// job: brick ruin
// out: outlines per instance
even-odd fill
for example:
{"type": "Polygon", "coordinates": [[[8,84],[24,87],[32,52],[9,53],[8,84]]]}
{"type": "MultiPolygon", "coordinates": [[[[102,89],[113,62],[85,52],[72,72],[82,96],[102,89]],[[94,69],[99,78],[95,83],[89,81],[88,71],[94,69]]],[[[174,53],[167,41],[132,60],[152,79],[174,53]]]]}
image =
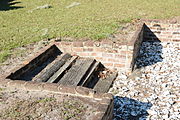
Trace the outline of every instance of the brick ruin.
{"type": "MultiPolygon", "coordinates": [[[[93,41],[65,42],[66,41],[52,43],[59,48],[62,53],[69,53],[73,55],[77,55],[81,57],[87,58],[91,58],[95,59],[100,62],[106,67],[110,69],[114,69],[118,71],[124,71],[128,74],[132,74],[133,70],[137,69],[136,64],[136,59],[138,55],[141,45],[142,41],[156,41],[156,40],[164,42],[180,42],[180,24],[176,23],[171,23],[170,21],[152,20],[143,20],[139,26],[136,32],[131,41],[125,44],[123,43],[106,42],[102,41],[102,42],[93,41]]],[[[37,56],[43,56],[44,52],[47,49],[45,48],[39,53],[38,53],[32,58],[26,61],[20,66],[10,73],[1,77],[0,81],[0,85],[6,86],[8,87],[24,89],[29,90],[44,91],[42,90],[53,92],[75,96],[80,97],[86,97],[100,101],[105,101],[105,107],[99,111],[100,114],[95,115],[94,120],[112,120],[113,116],[113,95],[106,93],[95,93],[94,90],[87,88],[77,86],[73,87],[71,86],[61,85],[53,83],[45,83],[29,81],[24,81],[16,79],[19,75],[28,70],[28,63],[37,63],[37,56]],[[7,77],[16,72],[18,73],[13,77],[7,77]]],[[[46,56],[41,58],[45,59],[46,56]]],[[[50,54],[54,54],[51,51],[50,54]]]]}
{"type": "Polygon", "coordinates": [[[65,52],[77,55],[84,57],[90,57],[102,62],[106,67],[111,69],[115,69],[119,71],[125,71],[130,74],[133,70],[135,66],[136,57],[138,56],[139,50],[142,42],[145,41],[154,41],[156,40],[164,42],[180,42],[180,24],[176,23],[173,23],[169,21],[161,20],[143,20],[139,25],[136,32],[129,43],[115,43],[110,41],[108,42],[104,41],[98,42],[93,41],[77,42],[65,42],[65,41],[54,43],[64,52],[65,52]]]}

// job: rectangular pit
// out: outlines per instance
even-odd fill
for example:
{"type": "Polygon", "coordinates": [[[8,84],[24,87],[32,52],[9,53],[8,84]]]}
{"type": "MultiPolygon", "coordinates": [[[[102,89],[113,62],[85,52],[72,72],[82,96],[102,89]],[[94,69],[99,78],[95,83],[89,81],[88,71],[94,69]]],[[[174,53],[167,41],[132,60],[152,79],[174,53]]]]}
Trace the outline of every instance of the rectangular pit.
{"type": "MultiPolygon", "coordinates": [[[[93,64],[87,72],[86,76],[90,77],[89,73],[93,73],[93,70],[100,60],[105,67],[112,69],[114,68],[120,71],[124,71],[128,73],[136,69],[137,69],[136,60],[139,54],[139,52],[142,42],[144,41],[175,42],[180,42],[180,37],[179,33],[180,29],[180,25],[171,23],[151,20],[148,20],[143,22],[139,27],[131,42],[127,44],[122,44],[110,42],[55,42],[56,46],[54,46],[52,51],[43,53],[43,54],[47,54],[48,57],[43,58],[40,54],[37,58],[29,62],[28,64],[14,72],[6,78],[11,79],[11,80],[2,81],[1,84],[9,86],[13,86],[25,88],[32,90],[41,90],[39,91],[50,89],[48,90],[56,92],[61,89],[60,93],[62,94],[66,93],[76,95],[78,90],[74,91],[68,87],[61,86],[60,84],[56,84],[46,83],[45,85],[40,82],[36,83],[32,82],[37,80],[41,77],[33,77],[42,73],[42,77],[44,72],[45,74],[44,68],[48,67],[48,64],[51,64],[59,56],[63,55],[63,53],[67,52],[74,56],[78,55],[81,57],[96,59],[97,61],[93,64]],[[35,69],[35,66],[39,68],[38,72],[27,72],[35,69]],[[22,77],[30,74],[31,78],[25,79],[22,77]],[[41,62],[37,62],[38,58],[40,56],[41,62]],[[51,53],[55,54],[55,56],[51,56],[51,53]],[[29,82],[24,83],[24,80],[29,82]],[[57,50],[58,47],[61,50],[57,50]],[[57,87],[57,90],[54,89],[57,87]],[[48,61],[47,63],[44,61],[48,61]],[[49,58],[50,55],[50,60],[49,58]]],[[[81,95],[87,93],[89,94],[84,96],[88,97],[92,97],[91,94],[90,89],[87,90],[89,91],[83,90],[77,93],[81,95]]],[[[106,111],[108,113],[103,116],[112,116],[112,105],[110,105],[110,109],[106,111]]],[[[79,84],[84,84],[89,86],[89,88],[94,88],[96,87],[92,87],[82,80],[79,84]]],[[[104,86],[103,84],[112,84],[104,81],[104,83],[100,85],[104,86]]],[[[53,76],[54,79],[58,78],[57,76],[53,76]]],[[[85,81],[88,79],[82,77],[85,81]]],[[[112,118],[108,118],[109,120],[113,119],[112,118]]],[[[61,72],[59,70],[59,75],[61,72]]],[[[101,118],[97,120],[102,120],[101,118]]],[[[107,118],[102,118],[105,119],[107,118]]]]}
{"type": "Polygon", "coordinates": [[[81,86],[93,89],[97,92],[106,93],[115,79],[117,75],[117,72],[114,72],[106,68],[99,62],[94,59],[90,58],[85,58],[77,56],[73,56],[68,53],[62,53],[56,45],[51,45],[48,48],[31,60],[25,65],[17,70],[6,77],[7,79],[27,81],[38,82],[54,83],[58,84],[76,86],[81,86]]]}

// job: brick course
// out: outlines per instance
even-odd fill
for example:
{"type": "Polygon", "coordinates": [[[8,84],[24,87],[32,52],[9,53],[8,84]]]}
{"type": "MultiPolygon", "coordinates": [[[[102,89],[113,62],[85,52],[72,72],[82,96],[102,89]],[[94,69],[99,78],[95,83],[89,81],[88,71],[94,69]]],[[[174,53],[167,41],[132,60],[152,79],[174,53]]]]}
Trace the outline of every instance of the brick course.
{"type": "Polygon", "coordinates": [[[145,27],[144,33],[145,39],[152,40],[156,38],[157,38],[162,42],[180,42],[180,23],[172,23],[171,21],[161,20],[145,20],[143,21],[146,25],[146,29],[145,27]]]}
{"type": "Polygon", "coordinates": [[[96,60],[101,62],[107,67],[111,69],[130,71],[129,67],[127,70],[125,67],[127,63],[126,62],[131,60],[127,60],[130,59],[126,57],[126,54],[132,54],[132,52],[133,46],[129,46],[124,44],[116,43],[110,41],[106,42],[102,41],[102,42],[87,41],[83,42],[84,41],[81,41],[77,42],[73,42],[65,44],[65,42],[54,43],[59,47],[59,49],[63,52],[67,52],[74,55],[78,55],[81,57],[88,57],[96,59],[96,60]],[[70,49],[68,52],[67,46],[68,48],[70,44],[71,46],[72,52],[70,49]]]}

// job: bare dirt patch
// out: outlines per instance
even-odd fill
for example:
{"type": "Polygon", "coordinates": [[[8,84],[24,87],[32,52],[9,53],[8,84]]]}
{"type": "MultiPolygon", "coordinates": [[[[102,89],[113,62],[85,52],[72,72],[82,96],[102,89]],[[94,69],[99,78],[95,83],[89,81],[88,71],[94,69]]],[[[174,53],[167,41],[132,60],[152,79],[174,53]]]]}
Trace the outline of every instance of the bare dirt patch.
{"type": "Polygon", "coordinates": [[[26,91],[18,90],[13,90],[1,87],[0,92],[0,119],[5,120],[19,119],[28,120],[47,120],[51,119],[56,120],[62,120],[60,119],[67,120],[80,120],[85,119],[89,117],[93,114],[93,111],[96,111],[96,108],[92,107],[93,106],[87,103],[83,103],[87,100],[83,100],[86,98],[81,98],[69,96],[62,95],[53,93],[45,92],[26,91]]]}

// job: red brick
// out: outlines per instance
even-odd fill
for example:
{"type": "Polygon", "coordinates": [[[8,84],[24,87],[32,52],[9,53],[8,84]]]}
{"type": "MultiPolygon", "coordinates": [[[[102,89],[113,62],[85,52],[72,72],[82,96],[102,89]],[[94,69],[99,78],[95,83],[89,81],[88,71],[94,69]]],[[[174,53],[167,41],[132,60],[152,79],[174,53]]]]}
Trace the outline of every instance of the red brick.
{"type": "Polygon", "coordinates": [[[103,53],[102,56],[105,57],[113,57],[113,54],[109,53],[103,53]]]}
{"type": "Polygon", "coordinates": [[[77,56],[77,53],[76,52],[72,52],[73,57],[74,56],[77,56]]]}
{"type": "Polygon", "coordinates": [[[107,52],[110,53],[118,53],[118,50],[110,49],[108,49],[107,52]]]}
{"type": "Polygon", "coordinates": [[[60,42],[55,42],[54,44],[57,46],[61,47],[61,46],[60,42]]]}
{"type": "Polygon", "coordinates": [[[114,64],[114,67],[125,67],[125,64],[114,64]]]}
{"type": "Polygon", "coordinates": [[[126,51],[120,51],[121,54],[124,55],[128,52],[126,51]]]}
{"type": "Polygon", "coordinates": [[[81,52],[83,53],[78,53],[79,56],[90,56],[90,54],[88,53],[81,52]]]}
{"type": "Polygon", "coordinates": [[[73,48],[72,51],[75,52],[83,52],[83,48],[81,47],[75,47],[77,48],[73,48]]]}
{"type": "Polygon", "coordinates": [[[178,39],[179,38],[180,40],[180,35],[174,35],[173,38],[177,38],[178,39]]]}
{"type": "Polygon", "coordinates": [[[172,35],[168,35],[167,38],[172,38],[172,35]]]}
{"type": "Polygon", "coordinates": [[[109,57],[108,62],[120,62],[120,60],[118,59],[110,58],[109,57]]]}
{"type": "Polygon", "coordinates": [[[95,59],[102,62],[106,62],[107,60],[107,58],[101,57],[95,57],[95,59]]]}
{"type": "Polygon", "coordinates": [[[83,47],[83,42],[73,42],[73,47],[83,47]]]}
{"type": "Polygon", "coordinates": [[[92,53],[89,55],[94,56],[98,56],[97,53],[92,53]]]}
{"type": "Polygon", "coordinates": [[[115,54],[115,58],[118,58],[123,59],[121,58],[126,59],[126,55],[117,54],[116,56],[115,54]]]}
{"type": "Polygon", "coordinates": [[[85,52],[89,52],[93,51],[93,48],[83,48],[84,53],[85,52]]]}
{"type": "Polygon", "coordinates": [[[104,63],[105,66],[113,66],[113,63],[104,63]]]}
{"type": "Polygon", "coordinates": [[[94,47],[94,52],[102,52],[106,51],[102,48],[96,47],[95,49],[94,47]]]}
{"type": "Polygon", "coordinates": [[[98,56],[98,57],[102,56],[102,53],[96,52],[97,53],[93,53],[89,54],[92,56],[98,56]]]}
{"type": "Polygon", "coordinates": [[[160,40],[160,41],[165,42],[170,42],[172,40],[170,39],[163,38],[161,39],[160,40]]]}
{"type": "Polygon", "coordinates": [[[71,46],[72,44],[72,42],[68,42],[62,41],[61,44],[63,46],[71,46]]]}
{"type": "Polygon", "coordinates": [[[94,46],[94,42],[92,41],[86,41],[85,43],[84,41],[84,46],[89,47],[93,47],[94,46]]]}
{"type": "Polygon", "coordinates": [[[168,31],[163,31],[160,33],[165,34],[172,34],[172,32],[168,31]]]}
{"type": "Polygon", "coordinates": [[[133,53],[133,51],[126,51],[126,54],[128,54],[132,55],[133,53]]]}
{"type": "Polygon", "coordinates": [[[180,42],[180,39],[173,39],[173,42],[180,42]]]}

